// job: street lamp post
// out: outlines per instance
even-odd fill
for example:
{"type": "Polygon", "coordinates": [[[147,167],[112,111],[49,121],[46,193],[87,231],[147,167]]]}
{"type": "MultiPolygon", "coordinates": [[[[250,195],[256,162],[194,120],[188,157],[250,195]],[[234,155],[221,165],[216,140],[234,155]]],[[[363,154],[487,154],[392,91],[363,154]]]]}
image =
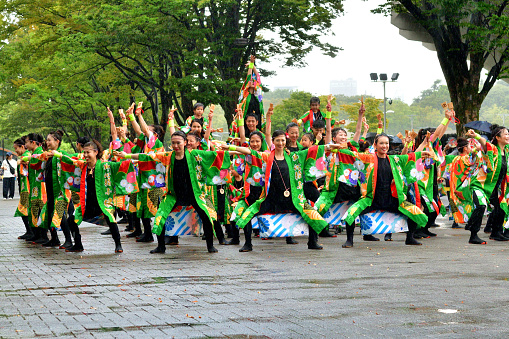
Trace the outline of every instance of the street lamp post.
{"type": "MultiPolygon", "coordinates": [[[[384,132],[385,134],[387,130],[386,117],[387,112],[386,107],[386,99],[387,101],[386,94],[386,83],[388,80],[387,74],[385,73],[381,73],[380,72],[379,77],[377,73],[370,73],[370,77],[372,81],[377,82],[378,80],[382,81],[383,85],[384,95],[384,132]]],[[[397,81],[398,77],[399,77],[399,73],[393,73],[390,81],[393,82],[397,81]]]]}

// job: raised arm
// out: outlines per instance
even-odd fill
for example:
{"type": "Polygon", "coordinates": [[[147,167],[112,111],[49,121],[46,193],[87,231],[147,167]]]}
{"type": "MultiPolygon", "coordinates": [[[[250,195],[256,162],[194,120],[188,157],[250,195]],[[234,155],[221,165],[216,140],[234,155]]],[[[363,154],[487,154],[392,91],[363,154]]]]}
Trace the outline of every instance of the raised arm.
{"type": "Polygon", "coordinates": [[[445,113],[445,117],[438,127],[436,129],[431,138],[430,142],[433,143],[436,139],[440,139],[445,133],[449,125],[450,121],[454,118],[455,114],[456,113],[452,110],[446,110],[445,113]]]}
{"type": "Polygon", "coordinates": [[[358,115],[358,119],[355,132],[353,138],[354,141],[358,143],[358,142],[360,138],[362,126],[362,121],[364,116],[365,110],[365,108],[363,100],[361,98],[361,105],[359,109],[358,115]]]}
{"type": "Polygon", "coordinates": [[[140,136],[142,133],[140,126],[136,120],[134,113],[134,107],[135,103],[131,103],[133,104],[128,108],[126,113],[130,120],[133,127],[134,131],[136,134],[136,136],[140,136]]]}
{"type": "Polygon", "coordinates": [[[145,121],[143,117],[143,113],[142,106],[143,102],[139,102],[137,107],[135,113],[138,118],[140,127],[143,134],[147,137],[149,136],[149,131],[148,126],[145,121]]]}
{"type": "Polygon", "coordinates": [[[245,130],[244,123],[243,112],[240,105],[238,105],[238,107],[237,112],[238,110],[237,119],[238,117],[237,124],[238,130],[239,132],[240,142],[241,146],[246,140],[245,130]]]}
{"type": "Polygon", "coordinates": [[[171,137],[175,131],[175,124],[174,113],[176,110],[176,108],[172,107],[168,114],[168,130],[170,134],[171,137]]]}
{"type": "Polygon", "coordinates": [[[208,143],[212,129],[212,124],[213,114],[215,107],[215,105],[211,104],[209,114],[208,113],[209,124],[206,130],[204,137],[205,141],[208,143]]]}
{"type": "Polygon", "coordinates": [[[362,120],[363,121],[364,131],[362,135],[362,137],[365,141],[365,139],[369,130],[369,124],[368,124],[366,119],[364,116],[362,120]]]}
{"type": "Polygon", "coordinates": [[[107,113],[109,118],[110,124],[110,129],[113,142],[117,140],[117,136],[118,137],[116,128],[113,114],[109,107],[107,107],[107,113]]]}
{"type": "Polygon", "coordinates": [[[271,118],[273,114],[273,104],[271,103],[269,108],[266,114],[266,118],[265,135],[266,140],[268,147],[269,151],[270,150],[272,145],[271,124],[271,118]]]}
{"type": "Polygon", "coordinates": [[[332,125],[331,120],[332,120],[331,116],[332,104],[331,106],[332,95],[329,95],[327,104],[326,109],[327,111],[325,119],[326,123],[326,129],[325,144],[327,144],[331,143],[332,137],[332,125]]]}

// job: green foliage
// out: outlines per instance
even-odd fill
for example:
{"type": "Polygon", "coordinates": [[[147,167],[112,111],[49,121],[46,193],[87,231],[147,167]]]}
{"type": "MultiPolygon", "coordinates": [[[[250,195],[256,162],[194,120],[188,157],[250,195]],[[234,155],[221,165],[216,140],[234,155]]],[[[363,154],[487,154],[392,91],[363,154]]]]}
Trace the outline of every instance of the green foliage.
{"type": "MultiPolygon", "coordinates": [[[[0,51],[0,84],[2,92],[0,104],[5,112],[0,132],[20,134],[38,129],[45,130],[63,128],[69,141],[79,135],[88,135],[108,142],[109,128],[105,112],[107,106],[114,108],[127,107],[131,101],[144,101],[147,121],[166,125],[168,111],[174,104],[178,109],[177,122],[181,124],[187,116],[191,115],[193,102],[219,103],[227,113],[234,111],[242,81],[246,73],[244,65],[255,49],[258,57],[266,61],[276,55],[285,58],[287,65],[304,66],[304,57],[315,47],[331,57],[339,51],[338,47],[322,42],[320,37],[330,33],[331,23],[342,11],[341,0],[314,2],[282,0],[271,1],[259,0],[248,1],[132,0],[107,1],[103,0],[0,0],[2,15],[0,34],[3,45],[0,51]],[[281,38],[277,40],[262,35],[263,31],[276,32],[281,38]],[[234,42],[239,38],[247,38],[248,46],[239,46],[234,42]]],[[[262,75],[271,74],[270,70],[260,70],[262,75]]],[[[231,123],[231,114],[226,114],[226,121],[231,123]]]]}
{"type": "Polygon", "coordinates": [[[446,81],[451,100],[454,104],[457,115],[461,122],[457,127],[458,133],[463,134],[463,124],[479,119],[479,111],[484,100],[495,84],[496,80],[508,76],[509,47],[509,37],[507,33],[509,29],[509,2],[494,0],[487,1],[467,0],[404,0],[394,1],[390,0],[380,5],[374,12],[383,14],[396,13],[403,15],[408,26],[422,34],[428,34],[424,38],[433,42],[446,81]],[[481,85],[481,76],[486,68],[488,72],[487,79],[481,85]]]}

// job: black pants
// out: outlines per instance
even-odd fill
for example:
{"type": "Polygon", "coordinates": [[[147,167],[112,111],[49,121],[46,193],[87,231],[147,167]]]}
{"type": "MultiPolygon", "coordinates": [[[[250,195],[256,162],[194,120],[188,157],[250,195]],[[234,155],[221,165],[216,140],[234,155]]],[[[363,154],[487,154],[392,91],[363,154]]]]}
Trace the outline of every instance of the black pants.
{"type": "Polygon", "coordinates": [[[477,195],[474,190],[472,199],[473,201],[474,209],[467,223],[467,225],[470,230],[472,235],[474,235],[478,233],[480,229],[482,223],[482,219],[486,209],[486,206],[480,205],[477,195]]]}
{"type": "Polygon", "coordinates": [[[498,190],[498,188],[490,198],[490,204],[494,207],[488,218],[489,222],[492,226],[492,235],[496,235],[498,233],[503,233],[503,227],[505,219],[505,212],[501,209],[497,194],[498,190]]]}
{"type": "Polygon", "coordinates": [[[6,178],[4,176],[3,181],[3,198],[7,199],[8,198],[12,198],[14,197],[15,185],[15,177],[12,177],[6,178]]]}

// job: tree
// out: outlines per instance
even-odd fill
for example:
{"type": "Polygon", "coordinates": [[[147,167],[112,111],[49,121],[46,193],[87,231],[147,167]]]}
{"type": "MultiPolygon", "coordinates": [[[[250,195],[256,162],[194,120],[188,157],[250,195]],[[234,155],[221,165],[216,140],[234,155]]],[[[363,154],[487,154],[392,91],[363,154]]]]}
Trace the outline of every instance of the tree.
{"type": "MultiPolygon", "coordinates": [[[[91,73],[111,64],[122,77],[132,97],[141,92],[145,98],[154,123],[160,123],[165,127],[169,108],[173,105],[178,107],[177,121],[181,123],[192,111],[193,101],[199,101],[205,104],[220,103],[226,113],[227,122],[231,122],[245,70],[244,65],[255,50],[258,57],[266,62],[276,55],[285,59],[288,66],[304,66],[304,57],[315,47],[333,57],[340,49],[320,40],[321,35],[330,33],[331,23],[342,11],[341,0],[318,1],[264,0],[239,1],[157,0],[152,1],[138,0],[109,1],[105,0],[30,0],[0,0],[3,21],[0,30],[2,41],[13,42],[20,31],[32,30],[32,38],[26,52],[45,51],[48,61],[57,53],[67,53],[73,57],[71,63],[94,54],[100,57],[95,65],[89,65],[91,73]],[[280,35],[278,40],[261,35],[266,30],[280,35]],[[238,45],[238,38],[247,39],[247,46],[238,45]]],[[[260,70],[264,76],[268,70],[260,70]]]]}
{"type": "Polygon", "coordinates": [[[373,12],[388,14],[392,11],[406,14],[427,33],[428,38],[432,41],[438,57],[457,116],[461,122],[456,126],[458,134],[462,135],[464,131],[463,125],[468,122],[478,120],[481,105],[498,78],[506,76],[509,57],[509,36],[507,32],[509,28],[508,9],[509,0],[489,0],[485,1],[469,0],[399,0],[397,1],[388,1],[373,12]],[[484,67],[489,71],[486,81],[481,85],[481,77],[484,67]]]}
{"type": "MultiPolygon", "coordinates": [[[[383,111],[380,109],[380,105],[383,103],[383,99],[379,99],[368,97],[364,98],[365,110],[366,108],[365,115],[366,119],[371,131],[376,131],[378,123],[377,115],[379,114],[383,115],[383,111]]],[[[353,122],[346,126],[347,130],[354,132],[356,127],[356,123],[358,118],[358,113],[361,103],[357,102],[352,104],[345,104],[341,105],[342,110],[343,110],[348,114],[348,118],[353,122]]]]}

